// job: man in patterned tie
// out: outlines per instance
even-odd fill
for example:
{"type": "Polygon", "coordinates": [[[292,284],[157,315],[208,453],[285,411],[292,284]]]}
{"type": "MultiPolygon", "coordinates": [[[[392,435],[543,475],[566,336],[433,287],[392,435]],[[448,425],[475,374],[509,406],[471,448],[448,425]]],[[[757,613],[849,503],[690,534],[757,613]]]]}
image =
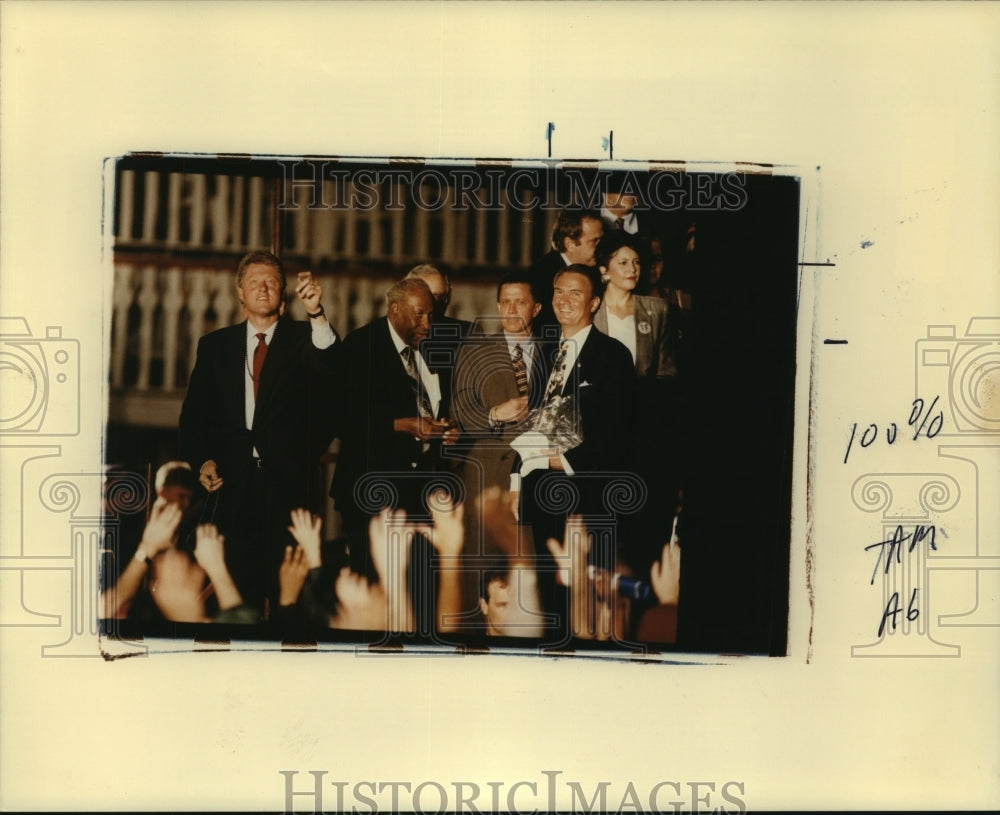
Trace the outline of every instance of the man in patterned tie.
{"type": "Polygon", "coordinates": [[[532,325],[542,306],[535,298],[529,274],[513,271],[502,278],[497,291],[498,318],[477,320],[477,332],[466,341],[459,354],[453,385],[453,413],[463,430],[463,439],[470,444],[462,469],[463,479],[470,496],[476,496],[486,488],[496,486],[508,489],[515,456],[508,443],[521,432],[521,424],[531,408],[539,406],[544,391],[547,372],[541,348],[532,334],[532,325]]]}
{"type": "Polygon", "coordinates": [[[264,614],[266,601],[276,597],[278,571],[286,543],[294,543],[287,534],[291,508],[303,507],[319,512],[322,495],[320,458],[332,438],[333,427],[326,408],[341,345],[325,315],[321,287],[308,271],[299,273],[295,290],[309,317],[308,324],[285,317],[285,272],[281,261],[269,251],[253,251],[242,257],[237,269],[236,287],[247,320],[213,332],[201,338],[179,421],[181,452],[207,492],[200,520],[215,524],[226,536],[226,562],[245,600],[264,614]]]}
{"type": "Polygon", "coordinates": [[[576,263],[554,275],[553,309],[562,331],[545,388],[545,399],[571,397],[582,441],[568,450],[530,448],[530,440],[522,447],[523,436],[513,441],[515,448],[525,451],[512,478],[511,491],[520,491],[520,521],[531,526],[536,556],[540,597],[544,610],[554,616],[547,633],[563,632],[567,623],[564,592],[555,584],[555,563],[546,544],[551,537],[561,542],[568,514],[581,514],[601,520],[605,526],[613,522],[613,512],[606,504],[606,486],[629,467],[635,396],[635,368],[629,351],[622,343],[594,329],[591,320],[601,301],[602,286],[598,269],[576,263]]]}
{"type": "MultiPolygon", "coordinates": [[[[386,292],[387,314],[349,333],[343,343],[343,357],[338,391],[341,411],[340,448],[330,493],[340,514],[345,533],[366,540],[368,519],[380,510],[378,503],[391,495],[396,497],[395,505],[410,512],[424,512],[421,474],[449,468],[441,453],[441,444],[452,445],[460,435],[449,418],[450,372],[446,370],[432,371],[418,348],[431,331],[433,299],[427,284],[419,278],[404,278],[386,292]]],[[[367,570],[367,546],[357,547],[363,561],[354,562],[357,571],[367,570]]]]}

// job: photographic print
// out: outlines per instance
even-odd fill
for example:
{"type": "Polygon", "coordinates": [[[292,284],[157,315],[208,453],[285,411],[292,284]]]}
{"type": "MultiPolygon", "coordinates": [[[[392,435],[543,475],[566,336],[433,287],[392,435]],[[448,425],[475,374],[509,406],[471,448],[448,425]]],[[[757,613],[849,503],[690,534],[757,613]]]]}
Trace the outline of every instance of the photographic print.
{"type": "Polygon", "coordinates": [[[221,636],[231,623],[240,639],[568,650],[611,647],[631,656],[656,649],[784,655],[786,642],[801,180],[767,166],[698,167],[660,161],[598,162],[130,155],[108,161],[114,270],[108,423],[105,439],[107,526],[115,534],[102,573],[102,608],[109,636],[221,636]],[[270,337],[295,337],[295,349],[257,364],[256,329],[273,327],[270,337]],[[232,597],[220,597],[202,561],[225,570],[232,597]],[[275,279],[276,292],[258,296],[253,271],[275,279]],[[736,350],[753,336],[753,364],[736,350]]]}
{"type": "Polygon", "coordinates": [[[998,809],[998,452],[997,6],[979,3],[44,3],[7,0],[0,13],[0,807],[20,811],[720,811],[867,809],[998,809]]]}

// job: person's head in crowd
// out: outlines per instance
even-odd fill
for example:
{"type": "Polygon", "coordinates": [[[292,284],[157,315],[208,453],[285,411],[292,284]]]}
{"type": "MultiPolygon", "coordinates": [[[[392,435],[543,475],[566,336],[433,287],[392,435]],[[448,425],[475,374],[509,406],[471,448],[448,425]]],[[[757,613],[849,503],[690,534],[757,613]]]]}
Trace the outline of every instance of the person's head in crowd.
{"type": "Polygon", "coordinates": [[[553,230],[552,247],[566,257],[571,264],[593,265],[596,247],[603,233],[603,225],[599,213],[590,210],[574,209],[564,209],[560,214],[553,230]]]}
{"type": "Polygon", "coordinates": [[[157,497],[179,506],[182,512],[188,510],[197,480],[188,463],[181,461],[171,461],[164,464],[158,469],[154,480],[154,484],[157,497]]]}
{"type": "Polygon", "coordinates": [[[601,274],[601,279],[607,286],[623,292],[632,292],[638,286],[641,268],[641,243],[635,236],[622,231],[612,231],[605,234],[598,245],[596,253],[597,264],[601,274]]]}
{"type": "Polygon", "coordinates": [[[623,191],[620,184],[609,184],[608,190],[603,193],[603,208],[616,218],[624,218],[633,211],[637,203],[637,197],[632,193],[627,191],[623,191]]]}
{"type": "Polygon", "coordinates": [[[664,263],[662,238],[654,234],[649,241],[647,262],[644,266],[644,284],[649,290],[654,295],[666,286],[663,276],[664,263]]]}
{"type": "Polygon", "coordinates": [[[428,285],[419,277],[401,279],[386,292],[387,312],[388,320],[400,338],[409,346],[415,348],[428,336],[433,316],[434,299],[428,285]]]}
{"type": "Polygon", "coordinates": [[[511,592],[507,576],[504,572],[496,571],[486,571],[483,576],[479,604],[479,608],[485,620],[487,636],[503,636],[505,632],[504,627],[510,610],[511,592]]]}
{"type": "Polygon", "coordinates": [[[526,272],[516,271],[507,273],[501,280],[497,292],[497,304],[503,330],[507,335],[526,337],[530,335],[533,321],[541,311],[542,305],[536,298],[530,276],[526,272]]]}
{"type": "Polygon", "coordinates": [[[406,275],[406,279],[418,278],[427,284],[434,301],[433,315],[436,320],[444,317],[451,300],[451,282],[447,275],[431,264],[420,264],[411,269],[406,275]]]}
{"type": "Polygon", "coordinates": [[[286,283],[283,264],[277,256],[265,250],[254,250],[241,257],[236,274],[236,284],[239,300],[248,319],[257,328],[267,328],[284,312],[286,283]]]}
{"type": "Polygon", "coordinates": [[[578,264],[573,264],[557,272],[554,276],[553,283],[554,289],[552,306],[557,320],[561,326],[563,337],[570,337],[592,323],[594,313],[600,305],[603,289],[597,267],[578,264]]]}

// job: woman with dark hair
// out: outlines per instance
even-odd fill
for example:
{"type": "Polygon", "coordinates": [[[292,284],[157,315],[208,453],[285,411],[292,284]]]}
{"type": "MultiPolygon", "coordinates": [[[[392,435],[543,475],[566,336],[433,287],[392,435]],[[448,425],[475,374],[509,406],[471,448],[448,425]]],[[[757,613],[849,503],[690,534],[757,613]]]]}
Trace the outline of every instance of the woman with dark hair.
{"type": "Polygon", "coordinates": [[[597,246],[596,258],[606,288],[601,304],[594,316],[594,324],[600,331],[621,341],[631,351],[638,378],[663,379],[674,376],[676,372],[669,326],[670,304],[667,300],[635,294],[641,271],[641,247],[638,238],[622,231],[606,233],[597,246]]]}

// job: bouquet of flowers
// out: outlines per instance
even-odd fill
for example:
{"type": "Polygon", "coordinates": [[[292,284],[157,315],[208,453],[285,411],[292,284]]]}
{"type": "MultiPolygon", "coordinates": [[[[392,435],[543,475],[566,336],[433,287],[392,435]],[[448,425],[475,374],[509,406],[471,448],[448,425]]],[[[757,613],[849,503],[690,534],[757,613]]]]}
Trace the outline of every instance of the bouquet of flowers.
{"type": "Polygon", "coordinates": [[[524,431],[538,433],[545,437],[547,448],[555,450],[558,455],[576,447],[582,442],[583,438],[579,415],[573,395],[562,396],[556,395],[544,404],[530,412],[523,425],[524,431]]]}

